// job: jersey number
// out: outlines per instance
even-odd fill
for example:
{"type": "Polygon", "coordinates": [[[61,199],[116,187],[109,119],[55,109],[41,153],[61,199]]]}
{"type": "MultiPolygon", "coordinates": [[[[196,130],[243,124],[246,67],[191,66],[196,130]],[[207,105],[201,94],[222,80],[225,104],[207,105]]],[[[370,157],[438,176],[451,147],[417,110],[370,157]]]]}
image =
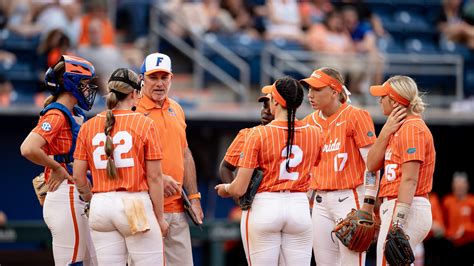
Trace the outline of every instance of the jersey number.
{"type": "Polygon", "coordinates": [[[346,153],[339,153],[335,155],[334,160],[334,171],[337,172],[342,171],[346,163],[348,158],[348,154],[346,153]],[[339,162],[340,158],[341,160],[340,165],[339,162]]]}
{"type": "Polygon", "coordinates": [[[395,169],[397,168],[397,164],[387,164],[385,168],[385,177],[388,181],[392,181],[396,179],[396,174],[395,169]]]}
{"type": "MultiPolygon", "coordinates": [[[[286,168],[286,163],[288,159],[289,163],[289,167],[295,167],[299,165],[302,161],[303,159],[303,153],[302,149],[298,146],[296,145],[292,145],[291,147],[291,151],[290,158],[283,160],[280,165],[280,170],[279,179],[282,180],[297,180],[299,176],[299,172],[288,172],[286,168]],[[291,155],[293,155],[292,159],[291,155]]],[[[281,152],[281,156],[286,159],[287,148],[286,146],[281,152]]]]}
{"type": "MultiPolygon", "coordinates": [[[[115,164],[117,168],[132,167],[134,166],[134,162],[133,158],[122,158],[122,154],[128,153],[132,148],[132,136],[128,132],[124,131],[118,131],[112,138],[113,144],[118,144],[114,149],[113,155],[115,164]]],[[[107,160],[102,160],[102,156],[106,155],[105,151],[105,147],[106,135],[103,133],[98,133],[92,140],[92,146],[99,146],[94,150],[93,155],[94,164],[96,169],[106,169],[107,160]],[[103,143],[101,147],[101,143],[103,143]]]]}

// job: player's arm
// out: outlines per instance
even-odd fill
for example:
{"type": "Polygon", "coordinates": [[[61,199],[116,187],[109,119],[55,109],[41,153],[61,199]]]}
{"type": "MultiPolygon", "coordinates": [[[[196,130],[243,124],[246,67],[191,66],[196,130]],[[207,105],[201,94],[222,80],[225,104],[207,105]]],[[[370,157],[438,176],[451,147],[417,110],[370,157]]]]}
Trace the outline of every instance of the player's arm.
{"type": "Polygon", "coordinates": [[[215,187],[218,193],[221,197],[240,197],[244,195],[249,185],[254,169],[250,168],[239,168],[238,172],[235,179],[234,179],[232,183],[228,184],[220,184],[215,187]]]}
{"type": "Polygon", "coordinates": [[[393,223],[397,223],[403,227],[406,223],[408,216],[410,206],[413,200],[418,182],[418,178],[421,161],[409,161],[402,164],[401,168],[402,172],[401,182],[399,187],[397,203],[395,209],[392,220],[393,223]]]}
{"type": "Polygon", "coordinates": [[[70,178],[69,174],[65,168],[51,157],[46,154],[42,147],[46,145],[46,141],[39,133],[31,132],[26,138],[22,144],[20,148],[22,156],[26,158],[32,162],[36,164],[44,166],[51,169],[50,176],[48,183],[48,190],[52,192],[56,190],[59,186],[66,178],[70,178]]]}
{"type": "Polygon", "coordinates": [[[367,168],[369,172],[375,172],[383,168],[384,159],[386,148],[388,145],[391,135],[395,133],[400,127],[404,121],[406,114],[406,108],[395,103],[395,107],[389,116],[374,144],[372,146],[368,154],[367,159],[367,168]]]}
{"type": "Polygon", "coordinates": [[[204,216],[202,210],[200,200],[200,196],[198,191],[197,184],[195,164],[192,154],[189,148],[190,147],[186,147],[184,151],[184,174],[183,185],[187,192],[191,202],[192,207],[197,215],[198,220],[202,223],[202,220],[204,216]]]}
{"type": "Polygon", "coordinates": [[[42,148],[47,144],[46,140],[40,135],[32,131],[26,138],[21,145],[20,149],[22,156],[34,163],[52,169],[57,168],[62,166],[52,158],[48,156],[42,148]]]}
{"type": "MultiPolygon", "coordinates": [[[[367,170],[364,173],[364,186],[365,190],[364,201],[362,208],[362,210],[366,211],[371,213],[373,211],[378,191],[379,185],[379,171],[371,172],[367,170]]],[[[367,159],[368,153],[372,145],[368,145],[359,149],[361,156],[367,166],[367,159]]]]}
{"type": "Polygon", "coordinates": [[[158,222],[162,231],[163,236],[166,236],[168,232],[168,224],[164,217],[164,212],[163,177],[161,165],[161,160],[146,160],[146,174],[150,197],[153,205],[153,209],[158,222]]]}
{"type": "Polygon", "coordinates": [[[76,159],[74,160],[73,169],[73,180],[76,186],[76,188],[84,201],[90,201],[92,197],[92,194],[89,181],[87,179],[88,162],[85,160],[76,159]]]}
{"type": "Polygon", "coordinates": [[[236,167],[228,162],[224,159],[223,159],[220,165],[219,170],[220,176],[223,183],[230,183],[234,180],[235,176],[234,177],[234,172],[236,169],[236,167]]]}

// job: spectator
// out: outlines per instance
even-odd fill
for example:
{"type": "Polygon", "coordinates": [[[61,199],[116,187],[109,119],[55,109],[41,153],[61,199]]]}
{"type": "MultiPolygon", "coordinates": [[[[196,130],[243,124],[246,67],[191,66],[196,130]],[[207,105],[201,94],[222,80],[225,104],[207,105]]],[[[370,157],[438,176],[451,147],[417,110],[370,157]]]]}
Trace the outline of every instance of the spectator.
{"type": "Polygon", "coordinates": [[[255,28],[255,22],[252,16],[252,11],[249,5],[245,1],[241,0],[222,0],[221,5],[221,13],[228,13],[233,22],[233,27],[236,31],[243,32],[255,37],[259,37],[259,33],[255,28]]]}
{"type": "Polygon", "coordinates": [[[329,0],[305,0],[300,3],[299,6],[302,22],[303,29],[308,29],[314,24],[323,23],[326,17],[326,14],[333,11],[334,7],[329,0]]]}
{"type": "Polygon", "coordinates": [[[115,30],[112,24],[107,15],[106,9],[106,5],[98,1],[92,3],[89,7],[89,12],[82,17],[81,24],[81,33],[79,39],[79,45],[87,45],[91,43],[90,28],[90,24],[94,21],[98,21],[102,32],[100,42],[103,45],[115,45],[115,30]]]}
{"type": "Polygon", "coordinates": [[[104,32],[102,26],[102,19],[94,18],[88,22],[88,31],[89,45],[80,45],[77,51],[78,55],[89,60],[95,67],[98,78],[98,85],[104,95],[105,93],[104,89],[107,88],[107,80],[115,69],[123,67],[128,67],[121,55],[120,51],[114,45],[107,45],[103,43],[103,36],[104,32]]]}
{"type": "Polygon", "coordinates": [[[69,38],[61,29],[56,29],[49,32],[46,36],[41,42],[38,47],[38,55],[43,58],[44,63],[46,64],[42,67],[42,71],[46,70],[49,67],[53,66],[60,59],[63,54],[71,54],[71,42],[69,38]]]}
{"type": "Polygon", "coordinates": [[[474,27],[465,21],[463,15],[462,17],[461,8],[462,0],[443,0],[443,7],[436,21],[438,30],[441,34],[440,39],[441,44],[451,41],[463,44],[470,48],[470,49],[474,49],[474,27]]]}
{"type": "Polygon", "coordinates": [[[303,34],[301,20],[298,8],[297,0],[267,0],[268,14],[268,21],[266,29],[266,38],[270,40],[279,39],[284,39],[290,41],[303,42],[303,34]]]}
{"type": "Polygon", "coordinates": [[[367,4],[360,0],[339,0],[334,2],[335,7],[341,10],[345,9],[347,7],[354,9],[357,13],[358,17],[361,21],[366,22],[370,25],[373,31],[378,38],[383,37],[386,33],[384,29],[380,18],[376,14],[372,12],[367,4]]]}
{"type": "Polygon", "coordinates": [[[453,176],[452,185],[452,194],[445,196],[443,203],[444,214],[445,212],[446,236],[454,245],[452,260],[453,258],[452,265],[463,265],[470,257],[472,260],[472,250],[474,250],[474,195],[468,193],[469,187],[468,175],[464,172],[455,172],[453,176]]]}
{"type": "Polygon", "coordinates": [[[344,25],[350,34],[354,44],[355,52],[364,56],[360,59],[364,61],[363,66],[365,64],[364,71],[359,72],[356,76],[355,72],[350,78],[349,85],[352,93],[362,93],[362,84],[367,78],[367,73],[374,73],[371,81],[369,82],[379,84],[383,82],[383,59],[377,48],[376,41],[376,37],[372,29],[371,25],[367,22],[360,20],[356,8],[347,5],[342,11],[344,25]]]}
{"type": "Polygon", "coordinates": [[[7,107],[10,105],[12,92],[13,92],[13,86],[5,74],[4,71],[12,67],[16,60],[16,56],[8,51],[0,50],[0,64],[2,64],[0,73],[0,107],[7,107]]]}
{"type": "Polygon", "coordinates": [[[352,41],[350,37],[347,33],[344,28],[343,22],[341,14],[337,11],[334,11],[327,14],[323,24],[313,24],[308,31],[305,43],[308,48],[313,51],[341,55],[352,53],[354,49],[352,41]]]}

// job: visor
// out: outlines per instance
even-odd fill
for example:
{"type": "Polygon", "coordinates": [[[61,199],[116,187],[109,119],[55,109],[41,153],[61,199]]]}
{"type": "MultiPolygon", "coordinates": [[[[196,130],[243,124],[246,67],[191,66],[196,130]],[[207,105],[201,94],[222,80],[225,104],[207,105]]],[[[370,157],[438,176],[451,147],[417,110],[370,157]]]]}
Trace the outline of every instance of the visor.
{"type": "Polygon", "coordinates": [[[387,96],[387,95],[392,99],[398,103],[406,107],[410,104],[409,100],[408,100],[404,98],[395,91],[390,84],[390,82],[385,82],[384,84],[380,85],[371,86],[370,88],[370,92],[372,96],[378,97],[387,96]]]}
{"type": "Polygon", "coordinates": [[[336,79],[328,75],[320,70],[315,70],[311,75],[309,78],[304,79],[300,80],[300,82],[304,87],[308,88],[308,86],[310,86],[316,89],[320,89],[324,88],[328,86],[335,90],[339,92],[342,92],[343,88],[342,84],[336,79]]]}

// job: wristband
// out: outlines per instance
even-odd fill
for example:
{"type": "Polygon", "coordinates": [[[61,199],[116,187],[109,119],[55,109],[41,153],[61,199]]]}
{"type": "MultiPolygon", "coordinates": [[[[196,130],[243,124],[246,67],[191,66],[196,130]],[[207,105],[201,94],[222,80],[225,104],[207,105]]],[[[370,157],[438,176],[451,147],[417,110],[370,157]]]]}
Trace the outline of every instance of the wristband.
{"type": "Polygon", "coordinates": [[[189,195],[188,194],[188,199],[190,200],[197,199],[201,199],[201,194],[202,193],[198,192],[197,193],[189,195]]]}
{"type": "Polygon", "coordinates": [[[375,205],[375,199],[371,198],[364,198],[364,203],[370,204],[371,205],[375,205]]]}
{"type": "Polygon", "coordinates": [[[398,225],[403,228],[403,227],[406,223],[408,216],[408,214],[410,209],[410,205],[405,203],[397,202],[393,216],[392,221],[393,223],[398,225]]]}

